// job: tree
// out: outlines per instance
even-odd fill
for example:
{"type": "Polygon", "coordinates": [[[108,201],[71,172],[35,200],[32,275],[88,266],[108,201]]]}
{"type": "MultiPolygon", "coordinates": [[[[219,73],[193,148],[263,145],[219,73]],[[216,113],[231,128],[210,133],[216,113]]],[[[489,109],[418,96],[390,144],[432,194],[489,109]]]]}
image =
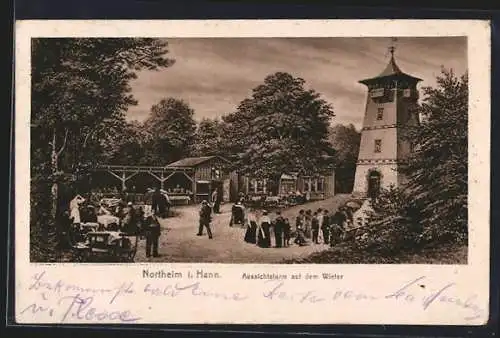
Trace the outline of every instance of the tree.
{"type": "Polygon", "coordinates": [[[194,120],[194,112],[185,101],[172,98],[163,99],[151,108],[151,116],[145,121],[144,126],[146,132],[147,152],[146,156],[149,162],[160,165],[164,165],[170,163],[188,155],[193,142],[196,128],[196,123],[194,120]]]}
{"type": "Polygon", "coordinates": [[[467,73],[458,78],[451,70],[442,69],[441,75],[437,77],[437,88],[427,87],[423,88],[425,97],[421,106],[420,114],[423,120],[420,126],[411,128],[408,133],[409,139],[415,144],[414,151],[410,157],[408,166],[404,171],[409,177],[407,189],[421,209],[422,218],[421,222],[426,236],[430,237],[445,236],[456,238],[463,238],[467,236],[468,210],[467,206],[468,182],[468,78],[467,73]]]}
{"type": "Polygon", "coordinates": [[[204,156],[221,155],[223,154],[222,145],[222,141],[224,133],[226,129],[223,121],[216,119],[203,118],[198,124],[194,138],[194,141],[192,149],[192,156],[204,156]]]}
{"type": "Polygon", "coordinates": [[[226,151],[240,155],[236,162],[236,166],[241,172],[250,174],[254,177],[275,179],[287,172],[298,172],[304,174],[317,174],[318,168],[323,168],[330,163],[325,154],[331,154],[332,150],[328,141],[328,127],[331,119],[334,115],[332,107],[313,90],[304,88],[305,82],[302,78],[295,78],[287,73],[279,72],[268,76],[264,79],[264,83],[254,88],[252,96],[243,100],[234,113],[227,115],[223,119],[227,124],[224,143],[226,151]]]}
{"type": "Polygon", "coordinates": [[[357,160],[358,158],[361,134],[355,127],[353,124],[346,125],[338,124],[330,129],[329,139],[332,146],[335,150],[336,176],[337,181],[336,186],[337,191],[347,192],[351,192],[353,186],[357,160]]]}
{"type": "Polygon", "coordinates": [[[329,139],[333,148],[337,151],[335,155],[337,165],[341,166],[350,167],[356,164],[359,152],[361,133],[357,130],[353,124],[346,125],[340,124],[336,124],[334,127],[330,128],[329,135],[329,139]]]}
{"type": "MultiPolygon", "coordinates": [[[[49,229],[54,222],[58,212],[58,193],[59,185],[66,177],[64,170],[74,172],[81,164],[92,156],[89,150],[92,135],[110,123],[123,118],[123,112],[131,105],[137,104],[130,92],[130,81],[136,78],[136,71],[144,69],[155,70],[172,65],[174,60],[166,58],[167,44],[159,39],[128,38],[43,38],[32,40],[32,104],[31,108],[32,134],[32,151],[34,162],[31,167],[41,166],[42,170],[33,170],[34,185],[50,183],[51,202],[49,219],[45,223],[49,229]]],[[[47,192],[42,189],[42,194],[47,192]]]]}
{"type": "Polygon", "coordinates": [[[406,167],[401,169],[409,181],[402,188],[385,191],[374,204],[376,215],[373,221],[374,231],[367,237],[370,242],[378,241],[388,243],[394,249],[406,243],[406,247],[429,243],[442,243],[448,241],[460,242],[467,239],[468,231],[468,210],[467,206],[468,180],[468,79],[466,74],[458,78],[451,70],[443,69],[441,75],[437,77],[437,87],[423,87],[424,98],[419,110],[422,120],[421,125],[409,128],[406,132],[406,137],[413,142],[414,146],[406,167]],[[385,236],[386,240],[379,240],[385,236]]]}
{"type": "Polygon", "coordinates": [[[145,136],[145,132],[142,124],[137,121],[133,121],[129,122],[125,121],[121,121],[108,128],[107,132],[100,136],[98,146],[100,150],[97,154],[101,154],[98,159],[99,162],[104,163],[119,164],[123,165],[130,164],[140,164],[145,155],[144,140],[145,136]]]}

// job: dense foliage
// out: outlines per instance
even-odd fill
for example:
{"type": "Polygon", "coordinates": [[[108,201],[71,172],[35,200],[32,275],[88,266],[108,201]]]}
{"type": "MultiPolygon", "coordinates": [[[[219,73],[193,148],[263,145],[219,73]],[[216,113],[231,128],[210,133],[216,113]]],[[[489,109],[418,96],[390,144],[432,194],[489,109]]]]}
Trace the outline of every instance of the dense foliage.
{"type": "Polygon", "coordinates": [[[252,96],[243,100],[235,112],[223,118],[228,125],[226,137],[228,152],[241,155],[236,162],[236,166],[243,172],[262,178],[275,178],[283,173],[292,171],[311,174],[316,173],[318,168],[324,168],[328,163],[328,158],[324,157],[333,153],[328,140],[328,129],[331,119],[334,115],[332,107],[325,101],[314,90],[305,88],[305,81],[300,78],[294,78],[291,74],[279,72],[268,76],[264,79],[264,83],[254,88],[252,96]]]}
{"type": "Polygon", "coordinates": [[[226,137],[227,126],[222,120],[218,119],[203,118],[198,124],[191,153],[192,156],[208,156],[217,155],[228,156],[224,151],[224,143],[229,144],[229,141],[226,137]]]}
{"type": "Polygon", "coordinates": [[[423,122],[419,127],[410,129],[409,137],[415,144],[415,150],[409,160],[409,164],[405,171],[410,178],[406,191],[411,195],[421,214],[420,220],[423,228],[423,235],[427,238],[439,237],[443,236],[458,239],[465,239],[467,235],[468,213],[467,203],[468,189],[468,78],[466,74],[458,78],[452,71],[443,70],[441,76],[437,77],[437,88],[428,87],[424,88],[425,97],[421,109],[423,122]]]}
{"type": "Polygon", "coordinates": [[[182,100],[172,98],[168,98],[162,100],[151,108],[151,115],[144,123],[143,127],[145,135],[146,149],[146,156],[144,161],[150,165],[165,165],[188,155],[193,142],[196,129],[196,123],[193,117],[194,112],[187,103],[182,100]]]}
{"type": "Polygon", "coordinates": [[[340,193],[349,193],[352,191],[354,183],[354,179],[359,151],[361,136],[361,132],[357,130],[353,124],[345,125],[341,124],[337,124],[329,129],[329,140],[332,146],[336,151],[334,156],[335,160],[336,191],[340,193]]]}
{"type": "Polygon", "coordinates": [[[32,259],[51,260],[56,219],[71,192],[65,189],[78,179],[81,169],[98,161],[106,150],[103,141],[109,138],[113,130],[118,130],[125,125],[124,113],[129,106],[137,103],[131,94],[130,82],[136,78],[136,72],[142,70],[154,70],[171,66],[174,61],[165,57],[168,52],[167,43],[158,39],[138,38],[44,38],[32,40],[31,142],[31,201],[32,259]],[[46,252],[37,248],[47,248],[46,252]]]}

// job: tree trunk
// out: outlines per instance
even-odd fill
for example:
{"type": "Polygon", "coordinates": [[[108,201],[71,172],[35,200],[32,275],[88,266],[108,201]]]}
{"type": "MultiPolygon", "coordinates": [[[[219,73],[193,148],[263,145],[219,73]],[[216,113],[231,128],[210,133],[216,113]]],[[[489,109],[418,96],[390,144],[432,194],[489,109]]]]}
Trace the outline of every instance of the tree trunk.
{"type": "Polygon", "coordinates": [[[43,231],[43,240],[47,256],[47,260],[52,260],[54,256],[55,247],[57,243],[56,236],[56,232],[59,198],[59,174],[58,161],[61,154],[65,147],[67,138],[68,131],[66,128],[63,143],[58,151],[57,149],[56,140],[57,131],[54,127],[52,140],[51,144],[51,173],[52,179],[50,213],[50,217],[43,231]]]}
{"type": "Polygon", "coordinates": [[[51,220],[55,221],[57,215],[58,197],[58,184],[57,180],[58,168],[58,156],[55,144],[55,132],[54,132],[52,149],[51,156],[51,172],[53,179],[51,190],[51,210],[50,214],[51,216],[51,220]]]}

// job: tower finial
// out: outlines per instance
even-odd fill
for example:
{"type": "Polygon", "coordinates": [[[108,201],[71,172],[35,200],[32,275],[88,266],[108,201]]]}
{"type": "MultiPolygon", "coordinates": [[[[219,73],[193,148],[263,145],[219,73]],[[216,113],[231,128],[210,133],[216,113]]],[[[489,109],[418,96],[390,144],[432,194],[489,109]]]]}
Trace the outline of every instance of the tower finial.
{"type": "Polygon", "coordinates": [[[391,55],[391,58],[394,58],[394,54],[396,47],[395,48],[395,43],[397,40],[398,39],[394,37],[392,38],[391,39],[391,43],[389,47],[388,48],[389,51],[391,55]]]}

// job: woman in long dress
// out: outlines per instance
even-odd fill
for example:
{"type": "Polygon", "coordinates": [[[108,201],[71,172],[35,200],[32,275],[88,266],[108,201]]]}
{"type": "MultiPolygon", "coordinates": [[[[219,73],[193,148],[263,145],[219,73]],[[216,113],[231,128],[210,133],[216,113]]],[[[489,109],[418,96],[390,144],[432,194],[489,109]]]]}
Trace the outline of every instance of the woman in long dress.
{"type": "Polygon", "coordinates": [[[244,206],[240,200],[233,205],[232,210],[232,214],[230,222],[230,227],[231,227],[235,224],[244,225],[245,211],[245,210],[244,206]]]}
{"type": "Polygon", "coordinates": [[[313,215],[312,217],[312,212],[309,208],[305,213],[304,224],[304,234],[306,238],[311,238],[312,236],[312,221],[313,215]]]}
{"type": "Polygon", "coordinates": [[[259,221],[260,223],[258,230],[258,240],[257,245],[260,247],[265,248],[269,248],[271,245],[270,233],[270,229],[271,221],[268,215],[267,211],[263,211],[262,217],[261,217],[259,221]]]}
{"type": "Polygon", "coordinates": [[[257,233],[257,220],[255,212],[253,209],[250,209],[248,213],[247,220],[247,229],[244,238],[245,242],[249,243],[256,244],[257,240],[256,241],[257,233]]]}
{"type": "Polygon", "coordinates": [[[70,201],[69,209],[70,207],[70,217],[75,225],[79,225],[81,223],[81,219],[79,205],[85,201],[83,197],[78,194],[70,201]]]}

